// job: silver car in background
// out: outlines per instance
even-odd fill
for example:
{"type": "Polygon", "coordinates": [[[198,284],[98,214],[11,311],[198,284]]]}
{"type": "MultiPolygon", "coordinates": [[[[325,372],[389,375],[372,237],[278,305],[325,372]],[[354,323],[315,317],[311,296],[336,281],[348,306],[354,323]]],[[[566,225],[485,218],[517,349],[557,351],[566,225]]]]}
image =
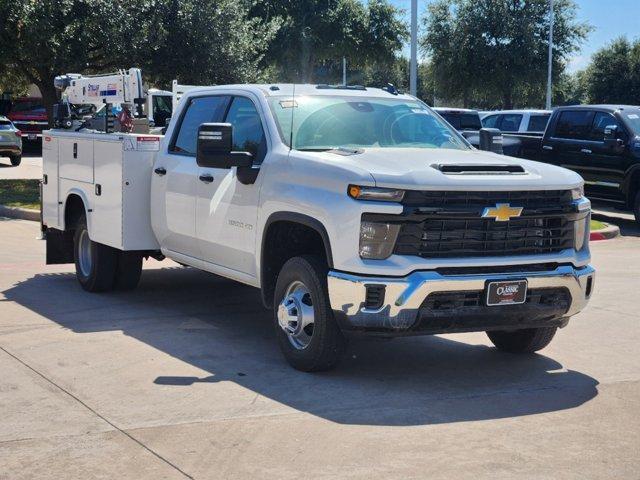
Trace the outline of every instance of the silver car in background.
{"type": "Polygon", "coordinates": [[[8,156],[12,165],[16,166],[20,165],[22,156],[22,133],[13,124],[9,119],[3,116],[0,116],[0,157],[8,156]]]}

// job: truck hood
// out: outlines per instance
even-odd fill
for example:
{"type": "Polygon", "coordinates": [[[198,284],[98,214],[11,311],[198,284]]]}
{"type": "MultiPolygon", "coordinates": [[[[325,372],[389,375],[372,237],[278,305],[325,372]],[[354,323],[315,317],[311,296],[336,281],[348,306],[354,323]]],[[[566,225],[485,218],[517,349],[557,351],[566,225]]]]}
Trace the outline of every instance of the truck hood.
{"type": "MultiPolygon", "coordinates": [[[[375,180],[376,186],[409,189],[432,190],[484,190],[488,188],[498,190],[512,190],[567,189],[580,186],[583,182],[582,178],[574,172],[557,166],[476,150],[463,150],[411,148],[371,148],[355,154],[343,157],[343,161],[353,163],[354,167],[367,170],[375,180]],[[471,166],[486,166],[487,170],[496,169],[501,166],[520,166],[524,172],[510,173],[504,171],[471,173],[444,173],[447,167],[471,166]]],[[[336,157],[335,153],[326,152],[322,154],[336,157]]]]}

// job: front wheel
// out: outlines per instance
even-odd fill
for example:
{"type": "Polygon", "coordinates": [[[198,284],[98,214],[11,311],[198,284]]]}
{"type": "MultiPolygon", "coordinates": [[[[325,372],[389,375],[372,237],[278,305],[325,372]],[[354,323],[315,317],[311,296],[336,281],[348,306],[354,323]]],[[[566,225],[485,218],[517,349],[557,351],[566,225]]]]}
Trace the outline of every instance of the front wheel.
{"type": "Polygon", "coordinates": [[[118,264],[118,254],[116,250],[105,245],[95,242],[90,239],[85,215],[83,214],[77,222],[74,238],[74,256],[76,272],[76,276],[83,289],[90,292],[100,292],[109,291],[113,289],[116,276],[116,271],[118,264]]]}
{"type": "Polygon", "coordinates": [[[557,331],[557,327],[541,327],[539,328],[523,329],[512,331],[490,331],[486,332],[489,338],[498,349],[512,353],[532,353],[540,350],[548,346],[557,331]]]}
{"type": "Polygon", "coordinates": [[[19,166],[21,162],[21,155],[10,156],[10,161],[12,166],[19,166]]]}
{"type": "Polygon", "coordinates": [[[336,366],[340,360],[346,346],[346,341],[335,320],[330,306],[327,289],[327,268],[325,263],[317,256],[300,256],[288,260],[279,272],[274,295],[274,324],[280,347],[289,364],[299,370],[308,372],[328,370],[336,366]]]}

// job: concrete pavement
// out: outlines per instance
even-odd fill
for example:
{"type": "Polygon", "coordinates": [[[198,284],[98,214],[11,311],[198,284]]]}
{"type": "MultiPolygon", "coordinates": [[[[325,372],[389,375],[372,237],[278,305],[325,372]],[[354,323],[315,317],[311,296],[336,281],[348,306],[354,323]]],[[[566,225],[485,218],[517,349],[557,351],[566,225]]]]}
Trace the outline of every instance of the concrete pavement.
{"type": "Polygon", "coordinates": [[[40,153],[26,151],[23,155],[22,160],[20,165],[16,167],[12,166],[9,158],[0,156],[0,179],[38,179],[42,178],[42,158],[40,153]]]}
{"type": "Polygon", "coordinates": [[[135,292],[92,295],[80,290],[70,266],[43,266],[44,243],[37,240],[37,223],[6,219],[0,222],[0,455],[0,479],[88,478],[153,479],[163,478],[234,479],[344,478],[355,479],[515,479],[634,479],[640,471],[640,306],[637,291],[640,284],[640,232],[629,226],[619,239],[593,243],[594,263],[599,270],[592,304],[559,333],[553,343],[539,355],[515,356],[495,351],[482,333],[354,343],[342,365],[336,371],[315,375],[296,372],[286,365],[278,351],[268,313],[262,309],[257,290],[168,262],[147,262],[140,287],[135,292]]]}

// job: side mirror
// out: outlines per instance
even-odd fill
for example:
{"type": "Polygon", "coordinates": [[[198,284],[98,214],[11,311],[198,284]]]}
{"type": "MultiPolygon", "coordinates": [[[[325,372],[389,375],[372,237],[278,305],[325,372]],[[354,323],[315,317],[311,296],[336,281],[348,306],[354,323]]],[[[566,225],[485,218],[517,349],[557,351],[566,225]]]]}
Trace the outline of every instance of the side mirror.
{"type": "Polygon", "coordinates": [[[604,132],[604,142],[605,146],[616,149],[619,149],[625,146],[624,140],[620,138],[620,133],[618,125],[610,125],[605,127],[604,132]]]}
{"type": "Polygon", "coordinates": [[[204,123],[198,128],[197,149],[196,160],[198,165],[204,167],[228,169],[232,167],[250,167],[253,162],[253,155],[248,152],[240,152],[232,151],[233,141],[233,128],[231,124],[227,123],[204,123]]]}
{"type": "Polygon", "coordinates": [[[480,150],[488,151],[493,152],[499,154],[503,154],[503,138],[502,134],[500,130],[495,128],[481,128],[479,132],[479,146],[480,150]]]}

